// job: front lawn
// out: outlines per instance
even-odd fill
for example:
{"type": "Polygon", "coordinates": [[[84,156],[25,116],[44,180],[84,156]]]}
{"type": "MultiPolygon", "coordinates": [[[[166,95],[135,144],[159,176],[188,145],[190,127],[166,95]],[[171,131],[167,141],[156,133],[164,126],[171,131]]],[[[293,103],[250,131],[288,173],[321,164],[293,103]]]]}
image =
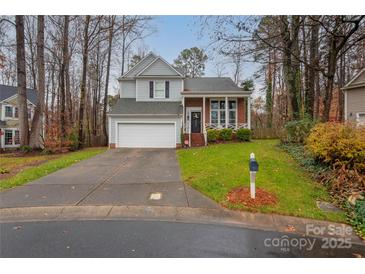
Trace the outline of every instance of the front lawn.
{"type": "Polygon", "coordinates": [[[324,187],[313,181],[310,177],[298,164],[293,158],[278,146],[279,140],[255,140],[248,143],[236,143],[213,145],[205,147],[177,151],[184,181],[214,200],[229,208],[236,208],[248,210],[256,210],[266,213],[273,213],[318,219],[337,221],[346,221],[345,213],[339,212],[324,212],[317,207],[316,200],[329,201],[329,196],[324,187]],[[249,167],[248,169],[249,156],[251,152],[254,152],[260,167],[256,180],[256,186],[276,195],[278,201],[276,205],[270,206],[262,206],[258,208],[248,208],[244,206],[239,206],[229,203],[226,198],[227,193],[236,187],[243,186],[249,186],[249,167]]]}
{"type": "Polygon", "coordinates": [[[22,185],[29,182],[66,167],[72,164],[94,156],[106,150],[106,148],[88,148],[80,151],[65,153],[67,154],[43,155],[29,155],[19,156],[12,154],[4,154],[0,155],[0,167],[10,173],[1,174],[0,186],[0,190],[22,185]]]}

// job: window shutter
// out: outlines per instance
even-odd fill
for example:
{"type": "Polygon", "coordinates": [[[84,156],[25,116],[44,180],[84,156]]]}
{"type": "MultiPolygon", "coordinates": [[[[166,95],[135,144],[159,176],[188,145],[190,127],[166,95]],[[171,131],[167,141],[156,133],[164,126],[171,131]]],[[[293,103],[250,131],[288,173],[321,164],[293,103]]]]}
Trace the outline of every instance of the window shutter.
{"type": "Polygon", "coordinates": [[[169,81],[165,81],[165,98],[169,98],[169,81]]]}
{"type": "Polygon", "coordinates": [[[154,87],[154,83],[155,82],[151,81],[149,83],[150,94],[150,98],[151,98],[155,97],[153,96],[154,94],[153,95],[154,91],[153,93],[154,87]]]}

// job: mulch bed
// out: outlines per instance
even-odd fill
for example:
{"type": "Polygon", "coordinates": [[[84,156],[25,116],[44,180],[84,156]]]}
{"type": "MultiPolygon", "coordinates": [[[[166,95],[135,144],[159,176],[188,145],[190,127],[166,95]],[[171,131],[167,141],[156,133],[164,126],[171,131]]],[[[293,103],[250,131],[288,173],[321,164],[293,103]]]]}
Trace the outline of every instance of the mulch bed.
{"type": "Polygon", "coordinates": [[[234,204],[239,205],[243,205],[249,207],[258,207],[266,205],[274,205],[277,203],[277,199],[275,195],[268,192],[260,188],[256,188],[256,192],[255,199],[250,198],[250,191],[249,187],[239,187],[234,189],[227,194],[227,201],[234,204]]]}

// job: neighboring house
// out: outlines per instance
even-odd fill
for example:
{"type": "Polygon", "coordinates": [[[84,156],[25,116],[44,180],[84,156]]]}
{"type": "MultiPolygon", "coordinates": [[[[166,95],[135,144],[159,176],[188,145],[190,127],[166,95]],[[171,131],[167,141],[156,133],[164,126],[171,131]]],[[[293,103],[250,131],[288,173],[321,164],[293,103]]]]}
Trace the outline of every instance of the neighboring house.
{"type": "Polygon", "coordinates": [[[169,148],[181,146],[181,141],[191,146],[201,146],[207,143],[206,129],[211,128],[250,128],[250,92],[243,91],[229,78],[206,77],[196,78],[187,78],[177,69],[172,66],[159,56],[150,53],[127,72],[118,79],[120,84],[119,99],[108,114],[109,134],[109,144],[111,148],[120,147],[152,147],[169,148]]]}
{"type": "MultiPolygon", "coordinates": [[[[18,118],[17,97],[17,87],[10,86],[4,85],[0,85],[0,149],[18,147],[19,145],[19,122],[18,118]]],[[[37,94],[35,90],[31,89],[27,89],[28,109],[28,117],[30,122],[32,119],[37,98],[37,94]]]]}
{"type": "Polygon", "coordinates": [[[365,67],[342,89],[344,93],[344,114],[345,120],[351,121],[355,121],[360,124],[365,125],[365,67]]]}

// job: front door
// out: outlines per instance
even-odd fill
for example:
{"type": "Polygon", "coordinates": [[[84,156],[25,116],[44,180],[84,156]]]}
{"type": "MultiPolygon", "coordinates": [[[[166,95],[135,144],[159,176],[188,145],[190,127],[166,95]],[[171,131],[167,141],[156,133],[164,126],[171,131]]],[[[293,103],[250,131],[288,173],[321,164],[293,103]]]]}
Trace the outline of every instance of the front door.
{"type": "Polygon", "coordinates": [[[201,112],[191,112],[191,132],[194,133],[201,133],[201,112]]]}

